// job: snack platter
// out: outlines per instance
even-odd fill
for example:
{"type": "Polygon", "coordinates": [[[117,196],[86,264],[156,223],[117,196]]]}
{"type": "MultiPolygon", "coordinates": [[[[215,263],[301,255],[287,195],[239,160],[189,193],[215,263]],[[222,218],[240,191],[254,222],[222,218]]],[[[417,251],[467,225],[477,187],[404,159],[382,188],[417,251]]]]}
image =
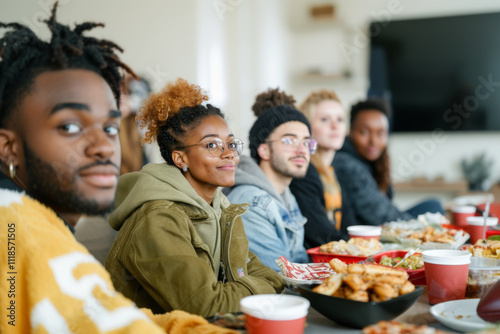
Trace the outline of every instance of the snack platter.
{"type": "Polygon", "coordinates": [[[424,250],[431,249],[459,249],[469,238],[469,234],[460,229],[447,228],[450,225],[442,224],[427,224],[417,220],[405,221],[392,222],[382,225],[382,233],[380,239],[383,242],[399,243],[405,248],[414,248],[419,247],[424,250]]]}
{"type": "Polygon", "coordinates": [[[337,258],[347,263],[354,263],[366,260],[370,256],[378,253],[384,249],[384,247],[377,239],[372,239],[356,238],[356,237],[348,240],[347,242],[343,240],[330,242],[326,244],[307,250],[307,252],[315,263],[328,262],[333,258],[337,258]]]}

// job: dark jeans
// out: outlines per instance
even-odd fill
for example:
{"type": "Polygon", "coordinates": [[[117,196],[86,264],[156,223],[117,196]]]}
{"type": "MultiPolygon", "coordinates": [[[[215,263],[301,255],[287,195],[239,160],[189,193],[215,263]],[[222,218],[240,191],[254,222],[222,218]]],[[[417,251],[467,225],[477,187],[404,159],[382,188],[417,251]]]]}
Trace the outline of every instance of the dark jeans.
{"type": "Polygon", "coordinates": [[[445,212],[440,202],[436,199],[428,199],[424,201],[407,210],[406,212],[410,214],[416,218],[417,216],[421,214],[425,214],[427,212],[435,213],[438,212],[444,215],[446,213],[445,212]]]}

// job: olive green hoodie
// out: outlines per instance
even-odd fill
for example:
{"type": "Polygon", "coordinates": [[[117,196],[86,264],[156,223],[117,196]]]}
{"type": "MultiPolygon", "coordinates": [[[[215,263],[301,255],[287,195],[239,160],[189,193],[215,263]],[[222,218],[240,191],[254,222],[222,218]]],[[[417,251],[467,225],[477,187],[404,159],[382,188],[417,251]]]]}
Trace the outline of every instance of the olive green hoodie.
{"type": "Polygon", "coordinates": [[[240,216],[246,211],[247,205],[231,205],[221,191],[216,191],[211,206],[200,197],[177,168],[166,164],[149,164],[140,171],[123,175],[119,181],[116,199],[116,208],[109,218],[110,225],[119,232],[106,261],[106,267],[110,272],[116,289],[135,301],[138,306],[150,308],[156,313],[179,309],[209,317],[217,312],[234,312],[239,310],[239,300],[246,295],[279,292],[282,288],[281,277],[260,262],[256,256],[248,250],[248,244],[240,216]]]}

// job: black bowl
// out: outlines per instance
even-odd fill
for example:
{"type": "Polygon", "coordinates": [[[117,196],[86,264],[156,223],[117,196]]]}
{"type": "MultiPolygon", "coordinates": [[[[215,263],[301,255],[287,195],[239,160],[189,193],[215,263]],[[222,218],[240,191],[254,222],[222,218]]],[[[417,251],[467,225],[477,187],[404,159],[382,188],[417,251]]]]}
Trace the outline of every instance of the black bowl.
{"type": "Polygon", "coordinates": [[[301,295],[309,300],[312,307],[327,318],[339,324],[356,328],[361,328],[385,320],[391,320],[402,314],[416,302],[422,293],[424,287],[418,287],[412,292],[384,302],[363,302],[350,300],[326,295],[311,291],[317,285],[299,285],[298,288],[301,295]]]}

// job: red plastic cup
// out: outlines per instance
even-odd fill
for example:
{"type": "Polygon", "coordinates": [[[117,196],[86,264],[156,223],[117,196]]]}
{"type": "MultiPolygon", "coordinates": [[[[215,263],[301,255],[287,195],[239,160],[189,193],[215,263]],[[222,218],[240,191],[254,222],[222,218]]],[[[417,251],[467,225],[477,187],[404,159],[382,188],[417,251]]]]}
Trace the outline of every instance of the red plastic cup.
{"type": "Polygon", "coordinates": [[[428,292],[429,302],[432,305],[443,302],[465,298],[470,260],[472,255],[470,252],[461,250],[429,250],[422,252],[422,255],[424,263],[426,280],[428,292]]]}
{"type": "MultiPolygon", "coordinates": [[[[485,217],[475,216],[473,217],[468,217],[467,220],[468,225],[465,229],[467,233],[469,233],[470,237],[469,244],[475,244],[478,240],[483,238],[484,222],[485,217]]],[[[498,224],[498,217],[486,217],[486,230],[490,226],[494,226],[498,224]]]]}
{"type": "Polygon", "coordinates": [[[467,222],[467,217],[471,217],[475,215],[476,211],[476,207],[472,206],[455,206],[450,210],[452,210],[452,214],[453,220],[454,225],[461,227],[464,227],[468,225],[467,222]]]}
{"type": "Polygon", "coordinates": [[[273,334],[277,333],[298,334],[303,334],[304,331],[306,318],[310,304],[308,300],[299,296],[281,294],[271,295],[255,295],[246,297],[241,299],[240,304],[241,311],[245,313],[246,319],[246,328],[247,334],[273,334]]]}
{"type": "Polygon", "coordinates": [[[382,230],[383,229],[379,226],[367,225],[354,225],[352,226],[348,226],[347,229],[350,238],[355,238],[374,239],[379,240],[382,230]]]}

